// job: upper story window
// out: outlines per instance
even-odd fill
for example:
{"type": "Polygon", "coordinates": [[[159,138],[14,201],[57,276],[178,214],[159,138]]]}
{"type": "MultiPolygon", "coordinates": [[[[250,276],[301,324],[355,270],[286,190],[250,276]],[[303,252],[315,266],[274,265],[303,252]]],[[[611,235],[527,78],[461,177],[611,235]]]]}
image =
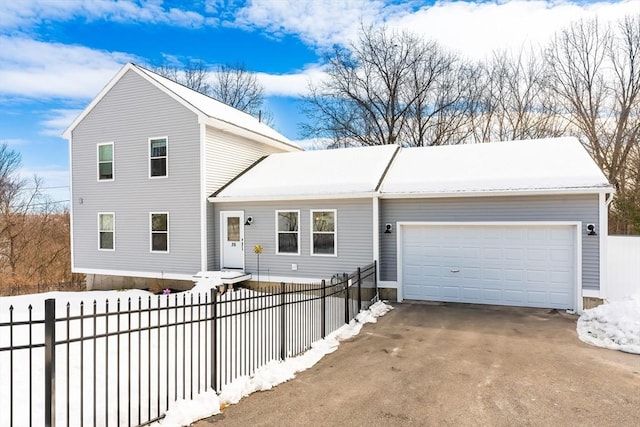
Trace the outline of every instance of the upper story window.
{"type": "Polygon", "coordinates": [[[169,214],[165,212],[161,213],[151,213],[150,216],[150,244],[152,252],[169,252],[169,239],[168,218],[169,214]]]}
{"type": "Polygon", "coordinates": [[[158,177],[166,177],[168,174],[168,137],[161,137],[159,138],[150,138],[149,141],[150,159],[149,172],[151,178],[158,177]]]}
{"type": "Polygon", "coordinates": [[[311,210],[311,221],[312,225],[311,230],[311,255],[336,255],[336,210],[311,210]]]}
{"type": "Polygon", "coordinates": [[[98,144],[97,148],[98,156],[98,181],[112,181],[114,178],[114,142],[104,143],[98,144]]]}
{"type": "Polygon", "coordinates": [[[276,211],[277,247],[277,254],[289,254],[300,255],[300,250],[299,219],[300,213],[299,211],[276,211]]]}
{"type": "Polygon", "coordinates": [[[111,213],[98,213],[98,221],[99,243],[99,250],[115,250],[115,215],[112,211],[111,213]]]}

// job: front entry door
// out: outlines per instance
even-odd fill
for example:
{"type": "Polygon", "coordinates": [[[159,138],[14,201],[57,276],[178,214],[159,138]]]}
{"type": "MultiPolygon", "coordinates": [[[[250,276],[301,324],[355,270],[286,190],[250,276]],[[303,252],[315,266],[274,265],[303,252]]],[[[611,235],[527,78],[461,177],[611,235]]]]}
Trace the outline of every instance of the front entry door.
{"type": "Polygon", "coordinates": [[[241,211],[223,211],[221,214],[221,269],[244,269],[244,213],[241,211]]]}

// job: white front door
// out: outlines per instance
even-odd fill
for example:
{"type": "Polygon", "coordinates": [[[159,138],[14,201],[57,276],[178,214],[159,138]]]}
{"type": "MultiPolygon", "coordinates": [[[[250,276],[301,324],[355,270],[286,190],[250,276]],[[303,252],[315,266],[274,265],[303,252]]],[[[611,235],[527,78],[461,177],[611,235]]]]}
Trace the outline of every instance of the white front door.
{"type": "Polygon", "coordinates": [[[241,211],[221,211],[221,269],[244,269],[244,213],[241,211]]]}

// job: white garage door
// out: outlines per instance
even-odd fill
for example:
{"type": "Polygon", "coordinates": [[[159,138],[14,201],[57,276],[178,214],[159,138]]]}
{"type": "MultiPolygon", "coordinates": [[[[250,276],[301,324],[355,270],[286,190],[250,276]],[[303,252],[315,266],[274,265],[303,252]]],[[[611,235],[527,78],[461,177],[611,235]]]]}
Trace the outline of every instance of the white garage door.
{"type": "Polygon", "coordinates": [[[554,308],[575,308],[575,226],[503,225],[403,225],[402,230],[402,250],[401,254],[403,297],[407,299],[554,308]]]}

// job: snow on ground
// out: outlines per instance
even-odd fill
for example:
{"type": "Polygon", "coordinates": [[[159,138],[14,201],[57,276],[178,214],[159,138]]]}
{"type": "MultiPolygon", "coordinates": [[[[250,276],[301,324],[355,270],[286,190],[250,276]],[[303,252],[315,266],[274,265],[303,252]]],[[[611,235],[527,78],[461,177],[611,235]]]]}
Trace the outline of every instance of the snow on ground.
{"type": "Polygon", "coordinates": [[[172,403],[165,417],[155,426],[186,426],[197,420],[220,413],[223,408],[231,404],[237,403],[244,397],[258,391],[268,390],[295,377],[295,374],[310,368],[326,355],[336,350],[341,340],[348,339],[358,334],[365,323],[375,323],[379,317],[386,313],[394,307],[379,301],[366,310],[359,313],[355,320],[337,330],[323,339],[313,343],[311,349],[299,356],[282,361],[273,361],[257,370],[255,374],[250,377],[241,377],[224,387],[218,395],[213,390],[196,396],[192,400],[180,400],[172,403]]]}
{"type": "Polygon", "coordinates": [[[584,311],[577,323],[577,330],[579,338],[586,343],[600,347],[622,351],[630,353],[640,354],[640,292],[631,297],[623,300],[615,301],[584,311]]]}

